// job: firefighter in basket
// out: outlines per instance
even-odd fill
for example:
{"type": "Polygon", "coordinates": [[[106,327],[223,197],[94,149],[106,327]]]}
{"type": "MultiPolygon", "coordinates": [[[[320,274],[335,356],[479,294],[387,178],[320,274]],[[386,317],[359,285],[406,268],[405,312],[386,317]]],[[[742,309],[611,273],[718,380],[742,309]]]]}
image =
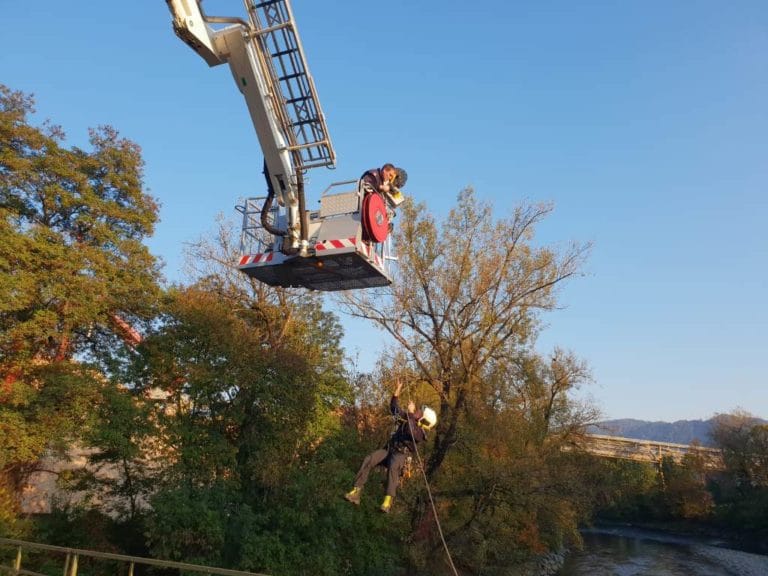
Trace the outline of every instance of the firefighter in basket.
{"type": "Polygon", "coordinates": [[[379,192],[384,196],[390,209],[393,210],[403,202],[404,196],[400,189],[405,186],[407,179],[407,173],[404,169],[396,167],[390,163],[386,163],[381,168],[371,169],[367,171],[361,176],[360,183],[360,187],[363,194],[379,192]]]}

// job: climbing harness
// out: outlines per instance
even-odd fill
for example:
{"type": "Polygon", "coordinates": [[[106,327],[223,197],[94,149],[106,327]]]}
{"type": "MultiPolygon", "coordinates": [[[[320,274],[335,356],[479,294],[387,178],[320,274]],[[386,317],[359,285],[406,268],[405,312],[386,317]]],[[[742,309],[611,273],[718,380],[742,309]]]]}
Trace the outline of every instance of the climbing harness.
{"type": "Polygon", "coordinates": [[[394,425],[388,441],[387,442],[387,450],[391,452],[405,454],[406,456],[405,462],[400,471],[400,475],[399,475],[401,482],[411,478],[413,474],[413,459],[407,447],[404,443],[394,443],[393,439],[397,433],[400,426],[410,420],[399,415],[393,415],[394,425]]]}
{"type": "Polygon", "coordinates": [[[409,480],[412,476],[412,456],[408,455],[406,458],[404,466],[401,468],[400,475],[401,480],[409,480]]]}

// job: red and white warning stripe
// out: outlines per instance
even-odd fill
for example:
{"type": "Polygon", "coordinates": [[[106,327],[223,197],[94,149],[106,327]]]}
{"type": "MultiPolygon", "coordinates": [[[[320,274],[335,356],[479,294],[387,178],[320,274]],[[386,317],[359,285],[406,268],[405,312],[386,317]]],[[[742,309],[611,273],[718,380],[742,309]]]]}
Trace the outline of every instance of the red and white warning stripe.
{"type": "Polygon", "coordinates": [[[375,248],[372,244],[364,243],[364,242],[360,244],[361,251],[369,257],[373,259],[375,264],[380,267],[382,266],[382,262],[375,250],[375,248]]]}
{"type": "Polygon", "coordinates": [[[345,248],[352,247],[352,248],[356,247],[356,237],[351,237],[349,238],[332,240],[316,243],[315,248],[316,252],[319,252],[325,250],[345,248]]]}
{"type": "MultiPolygon", "coordinates": [[[[376,265],[382,267],[382,260],[376,252],[374,245],[364,242],[358,244],[355,237],[349,237],[351,238],[337,239],[320,242],[315,244],[315,250],[318,255],[324,251],[346,248],[355,248],[369,258],[373,260],[376,265]]],[[[264,265],[272,262],[275,256],[274,252],[263,253],[250,255],[243,255],[238,262],[240,267],[250,265],[264,265]]]]}
{"type": "Polygon", "coordinates": [[[316,243],[315,248],[317,254],[318,254],[325,250],[329,250],[353,247],[374,261],[377,266],[382,267],[382,260],[375,251],[375,247],[371,244],[364,242],[357,243],[356,238],[351,237],[349,238],[332,240],[316,243]]]}
{"type": "Polygon", "coordinates": [[[267,253],[258,254],[250,255],[246,255],[242,256],[239,262],[239,266],[243,266],[251,264],[265,264],[271,262],[273,258],[274,254],[272,251],[267,253]]]}

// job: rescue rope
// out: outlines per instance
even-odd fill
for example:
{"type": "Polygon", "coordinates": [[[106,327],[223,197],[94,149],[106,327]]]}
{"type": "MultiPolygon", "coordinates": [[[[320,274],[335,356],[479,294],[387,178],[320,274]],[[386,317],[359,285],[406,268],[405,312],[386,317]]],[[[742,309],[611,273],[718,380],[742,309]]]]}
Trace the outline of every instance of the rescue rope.
{"type": "MultiPolygon", "coordinates": [[[[455,576],[460,576],[454,564],[449,548],[445,539],[438,514],[424,466],[418,447],[413,434],[411,419],[406,416],[413,444],[420,470],[421,470],[430,503],[434,516],[439,535],[451,568],[455,576]]],[[[407,389],[409,405],[411,401],[410,392],[410,385],[407,389]]]]}

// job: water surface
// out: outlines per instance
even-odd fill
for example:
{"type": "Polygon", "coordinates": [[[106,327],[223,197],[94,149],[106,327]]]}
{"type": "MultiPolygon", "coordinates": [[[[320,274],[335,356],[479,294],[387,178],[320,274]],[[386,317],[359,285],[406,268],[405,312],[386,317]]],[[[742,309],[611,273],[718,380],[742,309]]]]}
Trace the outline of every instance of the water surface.
{"type": "Polygon", "coordinates": [[[671,536],[646,534],[635,530],[613,530],[602,532],[598,530],[584,532],[584,551],[570,554],[557,576],[768,576],[768,557],[720,548],[690,539],[671,536]]]}

